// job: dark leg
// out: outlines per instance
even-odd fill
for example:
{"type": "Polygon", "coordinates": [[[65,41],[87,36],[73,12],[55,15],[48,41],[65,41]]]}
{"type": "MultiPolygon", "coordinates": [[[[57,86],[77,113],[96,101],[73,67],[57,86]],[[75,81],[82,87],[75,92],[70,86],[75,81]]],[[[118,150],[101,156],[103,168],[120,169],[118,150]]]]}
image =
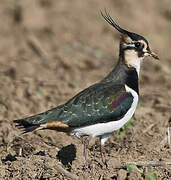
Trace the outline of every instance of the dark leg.
{"type": "Polygon", "coordinates": [[[101,153],[102,161],[106,166],[107,168],[106,158],[106,154],[105,150],[104,145],[101,145],[100,148],[101,153]]]}
{"type": "Polygon", "coordinates": [[[88,147],[89,143],[89,142],[91,139],[90,135],[89,137],[85,139],[84,144],[84,155],[86,161],[88,147]]]}
{"type": "Polygon", "coordinates": [[[102,161],[105,165],[107,167],[106,159],[106,155],[104,154],[106,154],[105,150],[104,145],[108,138],[110,134],[105,134],[107,135],[103,135],[101,138],[101,144],[100,149],[101,153],[102,161]]]}

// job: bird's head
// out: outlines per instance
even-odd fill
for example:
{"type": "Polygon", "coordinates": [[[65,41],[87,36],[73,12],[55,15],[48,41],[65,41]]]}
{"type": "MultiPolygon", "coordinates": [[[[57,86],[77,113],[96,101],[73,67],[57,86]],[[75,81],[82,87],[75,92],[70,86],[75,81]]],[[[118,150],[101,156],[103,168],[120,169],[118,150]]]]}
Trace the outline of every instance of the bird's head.
{"type": "Polygon", "coordinates": [[[124,62],[126,64],[131,67],[139,68],[137,67],[140,66],[141,59],[142,61],[146,56],[150,56],[156,59],[159,59],[159,57],[154,53],[150,50],[149,44],[147,40],[142,36],[132,32],[130,32],[122,28],[114,22],[114,21],[109,14],[105,11],[105,16],[101,11],[101,14],[106,21],[121,33],[120,50],[120,56],[124,62]]]}

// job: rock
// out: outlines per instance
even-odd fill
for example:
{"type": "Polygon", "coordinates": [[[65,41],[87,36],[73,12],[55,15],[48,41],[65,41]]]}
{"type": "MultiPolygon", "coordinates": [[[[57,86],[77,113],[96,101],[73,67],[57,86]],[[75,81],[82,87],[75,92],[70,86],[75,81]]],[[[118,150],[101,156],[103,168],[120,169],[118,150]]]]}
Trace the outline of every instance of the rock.
{"type": "Polygon", "coordinates": [[[127,171],[123,169],[120,169],[118,172],[117,180],[125,180],[127,177],[127,171]]]}
{"type": "Polygon", "coordinates": [[[132,169],[129,176],[128,175],[128,180],[143,180],[142,174],[135,169],[132,169]]]}

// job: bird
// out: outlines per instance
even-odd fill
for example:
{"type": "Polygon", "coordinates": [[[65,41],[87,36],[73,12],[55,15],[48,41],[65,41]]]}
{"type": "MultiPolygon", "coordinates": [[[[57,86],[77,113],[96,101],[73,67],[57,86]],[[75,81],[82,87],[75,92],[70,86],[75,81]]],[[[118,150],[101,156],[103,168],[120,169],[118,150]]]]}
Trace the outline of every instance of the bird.
{"type": "Polygon", "coordinates": [[[21,119],[13,120],[17,128],[21,129],[21,133],[23,134],[37,130],[41,130],[48,129],[66,133],[69,135],[80,138],[86,136],[84,143],[84,148],[83,153],[86,160],[90,138],[98,137],[100,140],[100,149],[102,161],[106,166],[107,164],[105,154],[105,143],[112,134],[113,132],[118,130],[122,127],[131,119],[135,112],[138,103],[139,95],[139,76],[141,63],[145,57],[150,56],[157,60],[160,58],[153,52],[150,49],[148,41],[142,36],[124,29],[117,24],[106,10],[104,12],[100,12],[105,21],[120,33],[119,57],[115,66],[109,74],[103,79],[80,92],[63,104],[56,107],[45,112],[41,113],[21,119]]]}

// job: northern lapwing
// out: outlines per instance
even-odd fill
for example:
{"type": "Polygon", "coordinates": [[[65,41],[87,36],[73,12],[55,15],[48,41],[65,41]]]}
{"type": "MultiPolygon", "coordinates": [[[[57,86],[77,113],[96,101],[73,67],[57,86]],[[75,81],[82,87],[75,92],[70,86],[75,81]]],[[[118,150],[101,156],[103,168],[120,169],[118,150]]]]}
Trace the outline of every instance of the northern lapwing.
{"type": "Polygon", "coordinates": [[[136,109],[138,103],[139,91],[138,83],[140,70],[140,65],[143,59],[147,56],[151,56],[156,59],[159,59],[157,55],[151,51],[147,40],[142,36],[124,29],[117,25],[110,15],[105,10],[105,14],[101,13],[102,17],[113,27],[120,32],[121,37],[120,40],[120,46],[118,62],[111,72],[101,81],[85,89],[66,102],[66,103],[42,113],[14,121],[18,127],[23,129],[22,133],[27,133],[36,130],[48,129],[65,132],[69,135],[75,136],[79,138],[83,136],[88,136],[84,144],[84,155],[86,159],[88,146],[90,139],[94,137],[99,137],[101,141],[101,151],[102,161],[106,164],[104,144],[111,134],[122,127],[127,122],[131,119],[136,109]]]}

